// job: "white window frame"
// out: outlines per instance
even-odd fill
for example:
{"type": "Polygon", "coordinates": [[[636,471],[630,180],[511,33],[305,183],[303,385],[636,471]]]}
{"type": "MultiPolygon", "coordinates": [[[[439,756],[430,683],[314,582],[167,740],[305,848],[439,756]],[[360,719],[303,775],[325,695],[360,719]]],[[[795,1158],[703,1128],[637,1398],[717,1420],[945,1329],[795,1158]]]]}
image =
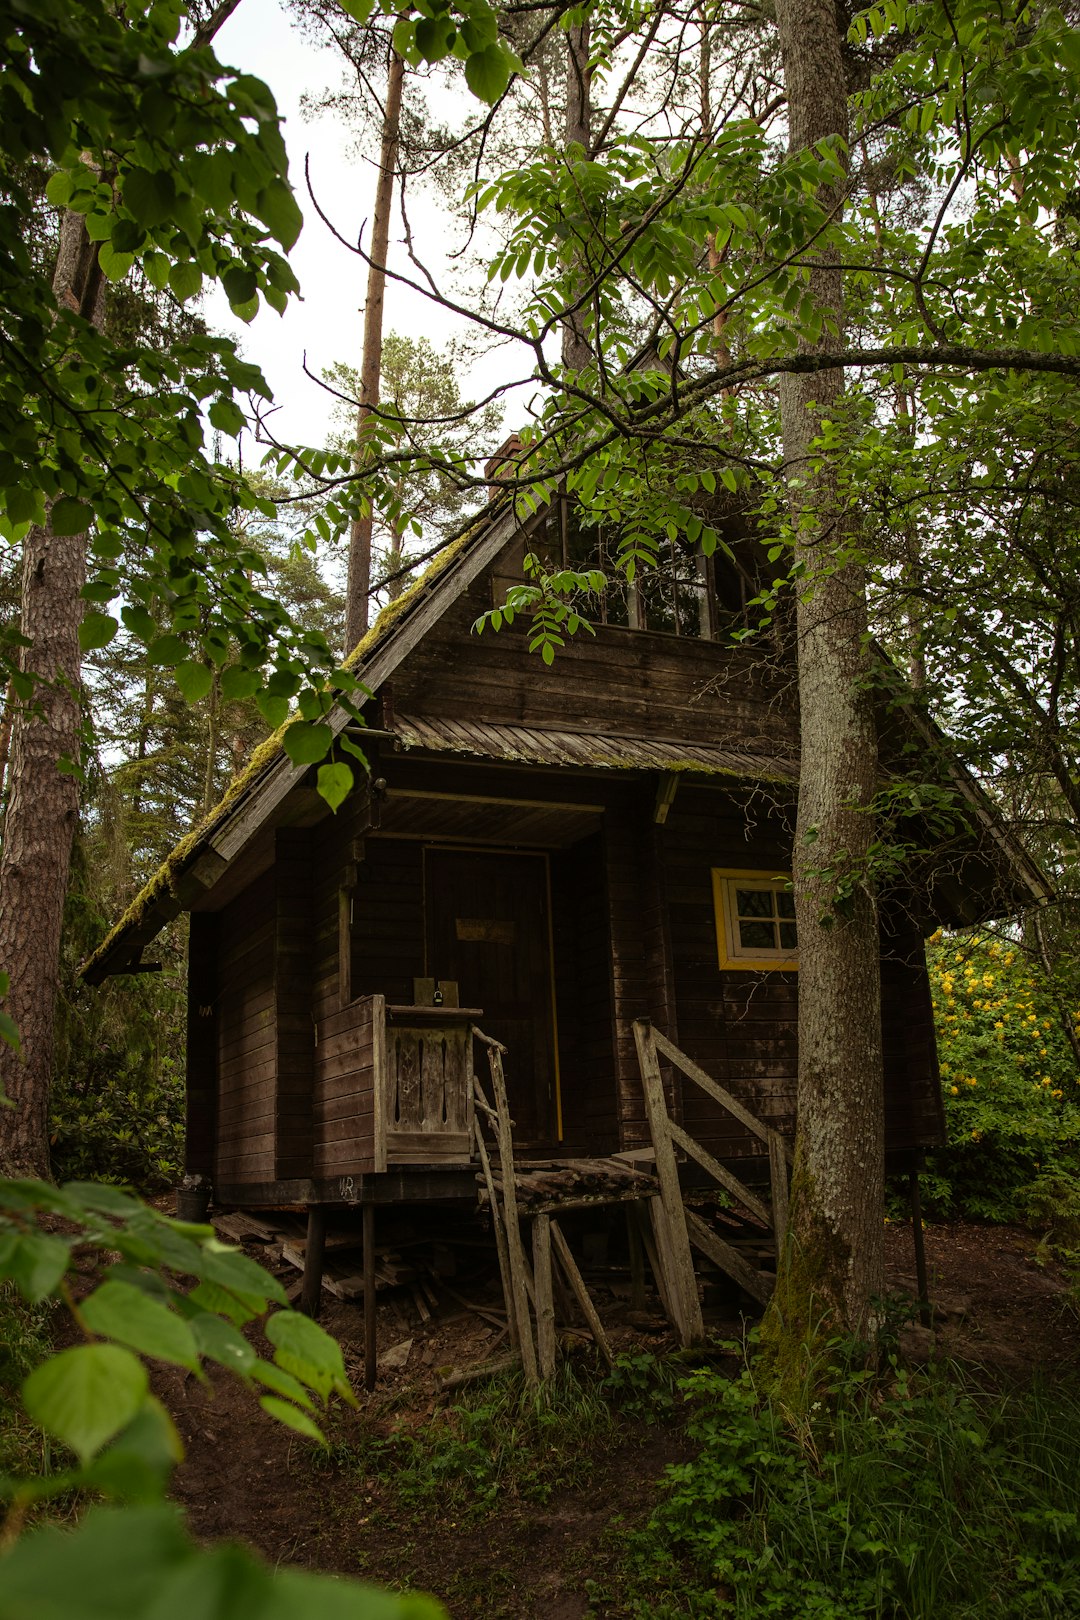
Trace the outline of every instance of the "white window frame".
{"type": "Polygon", "coordinates": [[[712,877],[719,962],[721,970],[768,971],[798,971],[798,951],[791,952],[782,948],[744,947],[741,943],[738,926],[736,889],[752,889],[772,893],[790,893],[791,876],[764,869],[740,869],[712,868],[712,877]]]}

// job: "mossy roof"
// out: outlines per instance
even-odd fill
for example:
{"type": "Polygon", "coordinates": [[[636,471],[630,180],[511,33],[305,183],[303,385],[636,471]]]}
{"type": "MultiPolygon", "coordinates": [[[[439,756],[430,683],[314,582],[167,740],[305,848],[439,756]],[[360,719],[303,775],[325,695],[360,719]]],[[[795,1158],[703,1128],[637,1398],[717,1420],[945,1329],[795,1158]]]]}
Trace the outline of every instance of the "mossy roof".
{"type": "MultiPolygon", "coordinates": [[[[230,782],[222,798],[175,847],[141,889],[104,939],[83,963],[79,972],[92,982],[108,974],[105,965],[125,936],[136,935],[160,908],[161,914],[149,938],[181,907],[175,897],[175,884],[233,807],[284,755],[284,735],[301,716],[292,715],[256,747],[244,768],[230,782]]],[[[505,511],[506,501],[498,501],[476,518],[438,554],[421,576],[405,591],[381,610],[371,627],[343,661],[343,667],[352,672],[362,669],[390,640],[399,623],[447,576],[452,565],[489,529],[494,513],[505,511]]]]}

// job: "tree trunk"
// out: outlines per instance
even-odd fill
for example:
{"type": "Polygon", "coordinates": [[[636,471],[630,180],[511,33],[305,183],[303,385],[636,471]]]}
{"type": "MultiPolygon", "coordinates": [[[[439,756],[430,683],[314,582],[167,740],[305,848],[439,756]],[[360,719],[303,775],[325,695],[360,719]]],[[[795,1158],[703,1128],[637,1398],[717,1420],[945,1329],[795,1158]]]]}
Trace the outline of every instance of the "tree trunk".
{"type": "MultiPolygon", "coordinates": [[[[880,1013],[880,962],[876,906],[866,866],[873,826],[865,808],[875,792],[878,755],[868,672],[864,571],[846,555],[852,527],[829,455],[816,457],[810,447],[844,391],[841,370],[783,379],[780,395],[785,461],[796,535],[795,564],[803,569],[797,620],[801,734],[801,771],[794,863],[795,898],[800,939],[798,1125],[789,1232],[764,1338],[774,1358],[775,1384],[791,1400],[805,1382],[808,1353],[838,1331],[874,1337],[875,1301],[883,1292],[883,1094],[880,1013]],[[837,884],[847,873],[851,891],[838,903],[837,884]]],[[[831,134],[847,138],[847,98],[836,12],[830,0],[778,0],[777,19],[784,62],[792,151],[800,151],[831,134]]],[[[811,274],[811,289],[818,307],[834,318],[838,333],[825,332],[810,352],[836,353],[843,339],[843,286],[834,255],[823,249],[811,274]]],[[[821,198],[826,210],[841,211],[842,192],[835,190],[821,198]]]]}
{"type": "MultiPolygon", "coordinates": [[[[391,51],[374,212],[365,315],[360,400],[357,416],[355,471],[363,470],[366,424],[379,399],[383,336],[383,320],[389,228],[400,128],[400,117],[405,66],[403,58],[391,51]]],[[[344,651],[348,655],[368,628],[371,576],[373,519],[371,514],[353,519],[350,530],[344,651]]]]}
{"type": "MultiPolygon", "coordinates": [[[[79,626],[84,612],[81,591],[86,579],[87,535],[55,537],[47,520],[45,528],[32,527],[23,546],[21,629],[30,644],[22,651],[22,667],[37,683],[32,702],[19,705],[12,727],[9,795],[0,860],[0,965],[11,977],[7,1009],[21,1030],[21,1056],[0,1044],[0,1086],[16,1107],[0,1110],[0,1173],[49,1177],[48,1108],[51,1088],[61,932],[71,850],[78,814],[78,779],[58,768],[62,760],[78,761],[81,714],[79,626]]],[[[57,300],[101,328],[104,311],[104,285],[95,245],[86,237],[83,216],[68,212],[63,216],[53,289],[57,300]]]]}
{"type": "MultiPolygon", "coordinates": [[[[567,150],[574,144],[580,145],[588,156],[591,139],[591,75],[589,67],[589,25],[587,20],[569,27],[567,38],[567,86],[565,144],[567,150]]],[[[564,320],[562,338],[562,361],[567,370],[577,371],[587,367],[592,358],[592,352],[585,334],[585,324],[580,312],[573,312],[564,320]]]]}

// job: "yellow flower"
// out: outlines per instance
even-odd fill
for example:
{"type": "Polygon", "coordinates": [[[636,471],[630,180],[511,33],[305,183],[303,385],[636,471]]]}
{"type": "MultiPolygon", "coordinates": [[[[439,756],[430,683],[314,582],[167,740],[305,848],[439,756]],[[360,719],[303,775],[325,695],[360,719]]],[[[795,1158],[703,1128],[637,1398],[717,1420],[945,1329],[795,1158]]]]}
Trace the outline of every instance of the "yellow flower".
{"type": "Polygon", "coordinates": [[[997,1030],[1003,1030],[1003,1022],[999,1020],[995,1021],[994,1028],[997,1030]]]}
{"type": "Polygon", "coordinates": [[[1061,1099],[1063,1095],[1062,1090],[1058,1089],[1054,1089],[1051,1093],[1052,1097],[1056,1099],[1061,1099]]]}
{"type": "Polygon", "coordinates": [[[977,1085],[977,1079],[974,1077],[968,1077],[966,1082],[969,1086],[974,1087],[977,1085]]]}
{"type": "Polygon", "coordinates": [[[959,1091],[959,1087],[955,1084],[950,1086],[950,1091],[952,1095],[958,1095],[959,1091]]]}

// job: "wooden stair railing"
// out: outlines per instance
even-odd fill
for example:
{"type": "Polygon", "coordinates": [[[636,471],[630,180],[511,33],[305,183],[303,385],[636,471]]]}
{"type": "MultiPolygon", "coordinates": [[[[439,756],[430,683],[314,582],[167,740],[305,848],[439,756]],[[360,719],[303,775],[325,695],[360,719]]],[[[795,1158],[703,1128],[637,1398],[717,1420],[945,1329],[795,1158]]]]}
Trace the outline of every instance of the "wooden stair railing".
{"type": "Polygon", "coordinates": [[[788,1225],[790,1148],[781,1134],[763,1122],[645,1019],[638,1019],[633,1026],[660,1192],[653,1209],[654,1232],[663,1263],[665,1246],[670,1250],[673,1263],[668,1267],[669,1311],[683,1344],[696,1343],[704,1334],[690,1246],[701,1252],[763,1305],[770,1299],[774,1278],[755,1267],[683,1203],[675,1152],[676,1145],[773,1232],[778,1255],[788,1225]],[[665,1097],[659,1059],[661,1055],[765,1144],[769,1157],[771,1204],[765,1202],[671,1118],[665,1097]]]}

